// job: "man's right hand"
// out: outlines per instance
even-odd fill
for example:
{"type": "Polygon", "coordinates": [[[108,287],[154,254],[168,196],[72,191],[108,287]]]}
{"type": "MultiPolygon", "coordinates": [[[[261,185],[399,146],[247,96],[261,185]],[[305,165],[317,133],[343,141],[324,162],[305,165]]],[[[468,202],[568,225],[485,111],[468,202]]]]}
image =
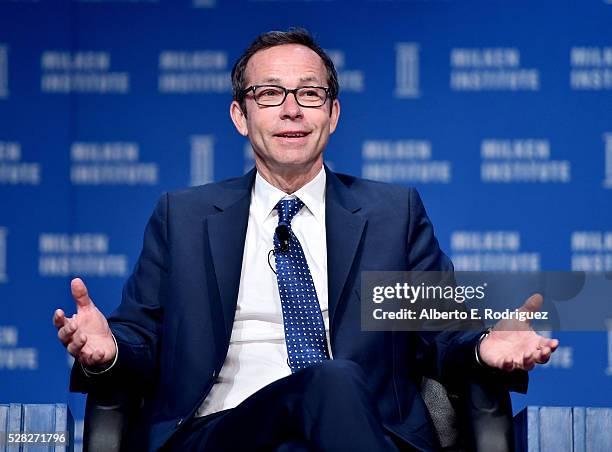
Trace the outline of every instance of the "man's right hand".
{"type": "Polygon", "coordinates": [[[76,278],[71,281],[71,292],[77,306],[77,313],[68,319],[62,309],[56,309],[53,318],[53,322],[58,331],[58,338],[67,349],[69,353],[84,365],[89,367],[102,368],[111,364],[116,357],[116,346],[105,316],[99,311],[89,296],[86,286],[80,278],[76,278]]]}

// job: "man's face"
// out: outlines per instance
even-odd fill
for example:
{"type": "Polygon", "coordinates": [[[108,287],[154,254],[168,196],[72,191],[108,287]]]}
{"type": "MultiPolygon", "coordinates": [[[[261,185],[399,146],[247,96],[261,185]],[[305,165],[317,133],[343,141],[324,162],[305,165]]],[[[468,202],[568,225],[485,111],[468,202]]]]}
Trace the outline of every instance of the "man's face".
{"type": "MultiPolygon", "coordinates": [[[[312,108],[298,105],[293,94],[289,93],[281,106],[267,107],[258,106],[250,92],[245,98],[247,116],[243,114],[237,102],[232,102],[231,115],[236,127],[241,134],[248,137],[253,148],[258,169],[263,169],[278,174],[289,171],[307,171],[322,164],[322,153],[326,145],[330,134],[336,129],[339,113],[339,104],[337,100],[332,101],[328,98],[323,106],[312,108]]],[[[262,50],[254,54],[247,63],[245,74],[245,86],[270,84],[279,85],[289,89],[305,86],[319,86],[328,87],[326,69],[322,60],[315,52],[305,46],[290,44],[262,50]]]]}

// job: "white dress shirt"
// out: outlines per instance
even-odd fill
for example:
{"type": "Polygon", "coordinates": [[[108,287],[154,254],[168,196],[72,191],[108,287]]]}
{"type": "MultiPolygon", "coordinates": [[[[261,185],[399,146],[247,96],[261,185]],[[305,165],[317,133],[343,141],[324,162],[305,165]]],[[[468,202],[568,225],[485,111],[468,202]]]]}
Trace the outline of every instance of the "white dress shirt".
{"type": "MultiPolygon", "coordinates": [[[[315,178],[292,195],[288,195],[269,183],[257,173],[252,192],[236,310],[228,352],[220,373],[210,392],[195,415],[203,416],[234,407],[266,385],[291,374],[288,364],[281,304],[276,276],[267,262],[269,251],[274,248],[273,235],[278,222],[278,215],[275,207],[280,199],[297,197],[306,204],[295,216],[291,222],[291,228],[302,246],[315,286],[325,326],[329,349],[329,328],[325,207],[325,195],[326,175],[322,168],[315,178]]],[[[270,264],[275,267],[274,256],[270,254],[270,264]]]]}

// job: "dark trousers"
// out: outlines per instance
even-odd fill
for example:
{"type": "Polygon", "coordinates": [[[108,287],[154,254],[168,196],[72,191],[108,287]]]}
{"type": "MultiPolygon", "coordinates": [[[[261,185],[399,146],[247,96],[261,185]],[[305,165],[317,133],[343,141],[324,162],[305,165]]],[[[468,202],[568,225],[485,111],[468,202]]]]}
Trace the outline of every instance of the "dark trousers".
{"type": "Polygon", "coordinates": [[[173,437],[168,445],[170,450],[183,451],[312,451],[316,450],[331,451],[362,451],[367,452],[409,450],[407,446],[396,445],[383,429],[376,406],[368,390],[363,370],[356,363],[346,360],[329,360],[302,370],[268,385],[249,397],[235,408],[203,417],[190,419],[173,437]]]}

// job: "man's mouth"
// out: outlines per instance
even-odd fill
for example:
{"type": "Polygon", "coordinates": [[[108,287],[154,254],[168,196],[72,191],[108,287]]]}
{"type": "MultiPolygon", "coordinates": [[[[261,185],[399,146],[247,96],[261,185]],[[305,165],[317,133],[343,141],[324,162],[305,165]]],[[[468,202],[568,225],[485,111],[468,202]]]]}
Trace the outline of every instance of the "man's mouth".
{"type": "Polygon", "coordinates": [[[297,139],[305,137],[310,134],[310,132],[300,131],[286,131],[288,132],[283,132],[275,134],[274,136],[289,139],[297,139]]]}

